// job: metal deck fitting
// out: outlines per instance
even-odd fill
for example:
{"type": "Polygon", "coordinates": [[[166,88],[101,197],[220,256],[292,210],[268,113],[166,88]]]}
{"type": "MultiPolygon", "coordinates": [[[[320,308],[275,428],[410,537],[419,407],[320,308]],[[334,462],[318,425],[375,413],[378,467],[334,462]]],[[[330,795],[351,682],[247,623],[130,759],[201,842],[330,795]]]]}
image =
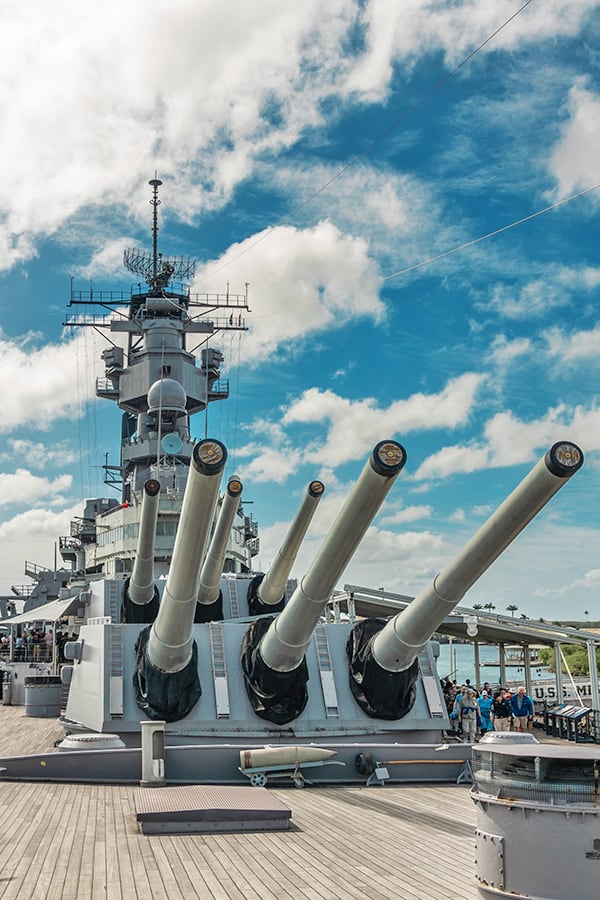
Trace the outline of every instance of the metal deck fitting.
{"type": "Polygon", "coordinates": [[[156,788],[141,788],[136,791],[134,798],[137,819],[143,834],[167,834],[226,832],[247,832],[288,829],[291,817],[291,810],[264,788],[216,786],[196,786],[187,786],[156,788]]]}

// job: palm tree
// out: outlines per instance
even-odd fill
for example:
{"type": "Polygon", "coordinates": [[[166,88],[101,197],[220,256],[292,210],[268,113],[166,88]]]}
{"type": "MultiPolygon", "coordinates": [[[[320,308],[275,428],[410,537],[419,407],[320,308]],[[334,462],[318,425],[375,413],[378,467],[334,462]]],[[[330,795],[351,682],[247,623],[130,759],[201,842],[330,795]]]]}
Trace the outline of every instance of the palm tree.
{"type": "Polygon", "coordinates": [[[494,604],[490,602],[484,604],[483,608],[489,610],[490,612],[496,608],[494,604]]]}
{"type": "Polygon", "coordinates": [[[589,612],[590,611],[586,610],[585,609],[584,614],[586,618],[586,620],[589,616],[589,612]]]}
{"type": "Polygon", "coordinates": [[[518,606],[514,605],[515,604],[511,604],[507,606],[507,611],[511,612],[511,615],[514,617],[515,612],[518,610],[518,606]]]}
{"type": "Polygon", "coordinates": [[[476,610],[480,610],[483,608],[482,604],[476,603],[478,604],[473,604],[473,606],[472,608],[476,610]]]}

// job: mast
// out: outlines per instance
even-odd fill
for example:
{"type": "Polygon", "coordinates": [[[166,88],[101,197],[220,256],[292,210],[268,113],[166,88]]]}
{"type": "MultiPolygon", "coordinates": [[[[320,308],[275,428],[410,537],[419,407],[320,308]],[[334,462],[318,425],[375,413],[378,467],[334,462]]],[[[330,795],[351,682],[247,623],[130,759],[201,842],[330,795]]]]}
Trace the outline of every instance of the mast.
{"type": "Polygon", "coordinates": [[[158,196],[158,188],[162,185],[162,181],[157,178],[155,173],[155,178],[148,183],[153,187],[153,198],[149,201],[153,207],[153,225],[152,229],[153,241],[153,280],[155,280],[158,272],[158,207],[161,202],[158,196]]]}
{"type": "Polygon", "coordinates": [[[178,516],[196,439],[192,436],[190,420],[194,414],[206,410],[208,404],[229,397],[229,383],[221,378],[222,353],[211,344],[218,332],[247,330],[244,315],[248,309],[247,289],[244,294],[193,294],[187,281],[194,278],[195,261],[185,256],[166,256],[159,247],[159,190],[163,182],[156,176],[148,182],[152,190],[151,252],[136,248],[125,249],[123,259],[125,268],[139,279],[128,291],[71,290],[70,306],[84,311],[68,317],[65,325],[72,327],[91,327],[111,332],[110,344],[102,353],[106,374],[96,382],[96,396],[115,402],[122,412],[119,466],[105,464],[106,482],[121,488],[121,501],[102,518],[103,531],[95,544],[97,562],[111,557],[128,571],[135,552],[135,536],[140,516],[123,510],[140,505],[144,485],[150,478],[160,483],[157,553],[166,566],[170,559],[178,516]],[[106,309],[115,314],[107,318],[106,309]],[[114,522],[115,535],[109,532],[114,522]],[[121,544],[117,547],[119,527],[121,544]],[[101,548],[110,544],[110,551],[101,548]]]}

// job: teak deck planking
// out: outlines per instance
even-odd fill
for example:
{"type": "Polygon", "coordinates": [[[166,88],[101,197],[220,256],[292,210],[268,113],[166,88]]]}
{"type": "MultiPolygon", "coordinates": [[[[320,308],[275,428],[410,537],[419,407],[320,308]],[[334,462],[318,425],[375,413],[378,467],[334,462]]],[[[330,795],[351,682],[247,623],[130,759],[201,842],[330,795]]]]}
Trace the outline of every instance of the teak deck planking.
{"type": "MultiPolygon", "coordinates": [[[[136,900],[188,900],[195,897],[222,900],[364,900],[475,900],[474,834],[475,812],[468,786],[451,784],[362,787],[268,788],[292,809],[292,826],[288,831],[242,834],[184,835],[142,835],[136,821],[133,797],[136,786],[0,782],[0,900],[96,900],[100,898],[136,900]]],[[[64,734],[57,720],[25,717],[23,707],[0,706],[0,757],[46,751],[64,734]]]]}

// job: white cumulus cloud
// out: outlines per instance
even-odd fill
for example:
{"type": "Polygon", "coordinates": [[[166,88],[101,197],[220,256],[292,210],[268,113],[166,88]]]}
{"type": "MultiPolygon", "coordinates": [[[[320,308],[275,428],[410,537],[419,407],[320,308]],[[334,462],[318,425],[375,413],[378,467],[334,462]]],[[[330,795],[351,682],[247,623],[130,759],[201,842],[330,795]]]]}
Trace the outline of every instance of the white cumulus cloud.
{"type": "Polygon", "coordinates": [[[276,351],[290,353],[306,338],[318,336],[321,331],[339,327],[350,320],[362,317],[380,320],[385,312],[378,295],[379,279],[376,263],[370,258],[368,245],[364,239],[345,234],[329,222],[321,222],[315,226],[305,230],[284,226],[256,235],[237,245],[232,245],[221,259],[207,265],[197,274],[196,286],[199,291],[222,289],[225,276],[232,284],[249,283],[252,314],[249,320],[250,331],[244,340],[242,350],[244,361],[257,366],[263,359],[276,351]],[[358,288],[362,282],[370,282],[371,288],[358,288]],[[259,284],[261,289],[254,294],[252,284],[259,284]],[[226,267],[226,276],[220,271],[226,267]]]}
{"type": "Polygon", "coordinates": [[[95,390],[94,369],[98,363],[93,357],[94,350],[86,350],[85,335],[79,334],[75,339],[61,343],[40,345],[36,336],[28,336],[12,339],[0,334],[0,393],[3,399],[3,413],[0,423],[0,431],[9,431],[24,425],[34,425],[43,429],[55,423],[56,419],[77,417],[82,414],[84,404],[94,396],[95,390]]]}
{"type": "Polygon", "coordinates": [[[509,412],[498,413],[485,423],[483,440],[460,445],[447,446],[425,459],[414,475],[415,479],[447,478],[460,473],[470,473],[491,468],[510,466],[533,461],[554,441],[568,438],[581,446],[584,452],[596,450],[600,447],[600,409],[595,407],[588,408],[576,407],[572,409],[560,405],[547,411],[546,415],[536,420],[523,421],[509,412]]]}
{"type": "Polygon", "coordinates": [[[561,137],[555,146],[549,160],[549,169],[557,181],[559,197],[567,196],[574,192],[588,188],[598,183],[598,160],[600,153],[600,96],[589,89],[585,82],[579,81],[570,91],[568,106],[568,118],[563,127],[561,137]]]}
{"type": "Polygon", "coordinates": [[[0,506],[7,506],[13,504],[34,504],[41,500],[51,498],[59,503],[62,494],[70,489],[72,484],[72,476],[67,474],[60,475],[52,479],[37,476],[25,469],[18,469],[13,473],[0,473],[0,506]]]}
{"type": "Polygon", "coordinates": [[[471,372],[449,380],[441,392],[431,394],[417,393],[406,399],[396,401],[386,407],[380,407],[372,397],[355,402],[329,391],[312,388],[304,392],[298,400],[290,404],[282,419],[283,424],[328,422],[328,433],[324,445],[306,453],[306,457],[326,465],[334,465],[346,460],[359,458],[379,440],[400,436],[412,431],[440,428],[455,428],[468,421],[478,391],[485,377],[471,372]]]}

